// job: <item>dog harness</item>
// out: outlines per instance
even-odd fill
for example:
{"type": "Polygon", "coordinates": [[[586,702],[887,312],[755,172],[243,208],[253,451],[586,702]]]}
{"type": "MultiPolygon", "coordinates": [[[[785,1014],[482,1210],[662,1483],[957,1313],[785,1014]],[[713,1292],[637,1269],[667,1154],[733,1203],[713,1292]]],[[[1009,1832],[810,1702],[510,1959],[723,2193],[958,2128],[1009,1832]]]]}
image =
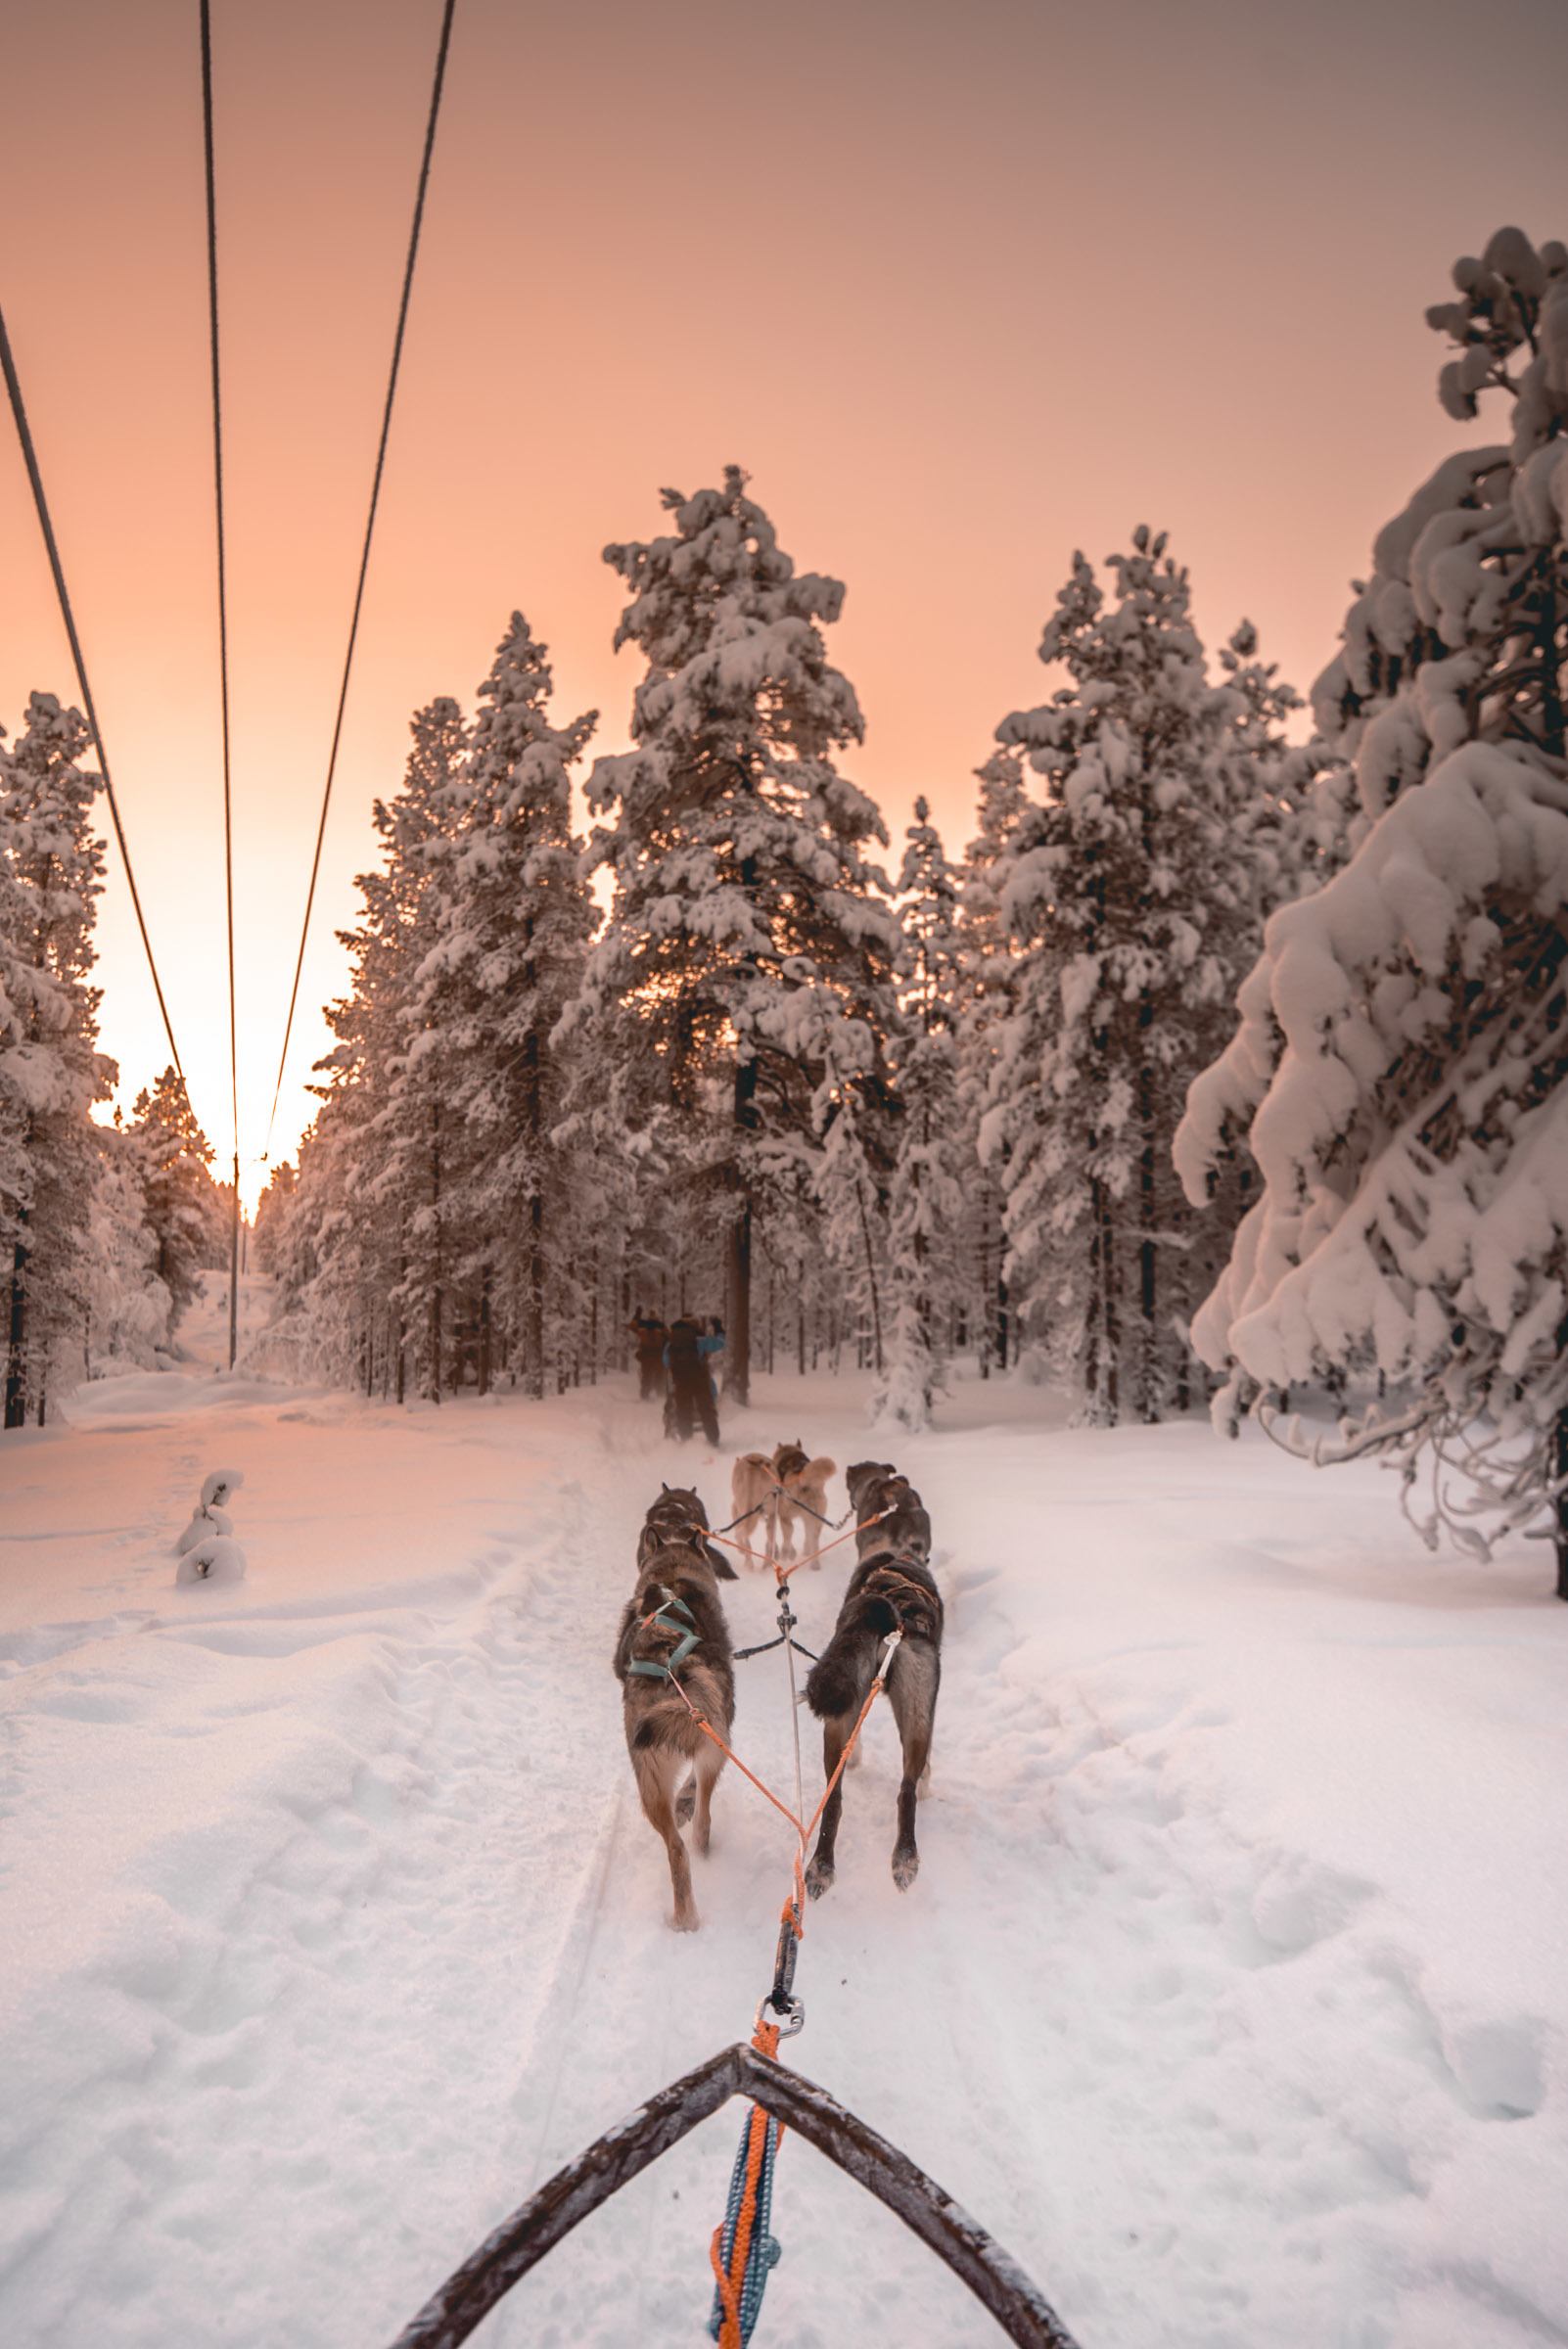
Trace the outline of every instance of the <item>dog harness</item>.
{"type": "Polygon", "coordinates": [[[674,1679],[677,1669],[699,1645],[699,1636],[692,1614],[683,1601],[661,1585],[662,1600],[661,1606],[642,1619],[638,1629],[645,1630],[656,1624],[675,1635],[676,1643],[669,1658],[663,1661],[632,1659],[628,1661],[627,1673],[641,1677],[674,1679]],[[683,1630],[669,1618],[671,1613],[681,1616],[687,1628],[683,1630]]]}

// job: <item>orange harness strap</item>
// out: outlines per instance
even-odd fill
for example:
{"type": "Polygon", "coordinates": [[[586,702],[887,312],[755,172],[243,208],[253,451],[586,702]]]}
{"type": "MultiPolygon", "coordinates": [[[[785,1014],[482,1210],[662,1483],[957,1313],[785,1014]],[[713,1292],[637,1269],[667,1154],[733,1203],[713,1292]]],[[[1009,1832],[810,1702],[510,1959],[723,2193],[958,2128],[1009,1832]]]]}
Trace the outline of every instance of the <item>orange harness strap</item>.
{"type": "MultiPolygon", "coordinates": [[[[884,1509],[875,1515],[849,1528],[814,1551],[785,1566],[774,1565],[775,1580],[781,1586],[804,1567],[816,1563],[833,1549],[878,1524],[894,1512],[890,1509],[884,1509]]],[[[749,1558],[753,1553],[746,1543],[731,1539],[727,1534],[708,1532],[704,1538],[723,1544],[749,1558]]]]}

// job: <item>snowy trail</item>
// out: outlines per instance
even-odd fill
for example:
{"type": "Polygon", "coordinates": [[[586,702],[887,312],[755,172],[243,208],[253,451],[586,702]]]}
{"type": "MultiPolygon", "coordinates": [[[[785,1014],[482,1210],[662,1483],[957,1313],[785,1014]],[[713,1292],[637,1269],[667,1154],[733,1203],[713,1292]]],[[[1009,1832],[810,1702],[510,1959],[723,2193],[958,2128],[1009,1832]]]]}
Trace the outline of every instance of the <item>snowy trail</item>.
{"type": "MultiPolygon", "coordinates": [[[[497,2219],[641,2096],[750,2028],[790,1870],[789,1830],[732,1772],[721,1782],[696,1937],[669,1933],[668,1870],[631,1791],[608,1655],[643,1508],[662,1477],[692,1479],[722,1515],[729,1463],[669,1449],[623,1385],[551,1403],[412,1413],[194,1375],[94,1391],[76,1428],[0,1453],[0,1715],[5,1727],[1,1899],[22,1925],[0,1957],[0,2331],[27,2349],[127,2349],[169,2339],[376,2349],[497,2219]],[[236,1514],[253,1572],[233,1590],[174,1591],[168,1546],[202,1472],[221,1460],[247,1469],[236,1514]]],[[[788,2055],[909,2151],[1033,2269],[1088,2349],[1521,2349],[1568,2341],[1568,2281],[1554,2222],[1566,2183],[1562,1862],[1544,1792],[1561,1781],[1563,1627],[1530,1597],[1531,1556],[1499,1576],[1385,1557],[1387,1492],[1373,1480],[1308,1481],[1261,1451],[1230,1455],[1222,1509],[1204,1429],[1064,1437],[1029,1396],[965,1390],[948,1430],[900,1449],[932,1505],[950,1621],[920,1881],[905,1897],[890,1881],[897,1740],[879,1717],[848,1792],[838,1883],[809,1912],[799,1973],[808,2023],[788,2055]]],[[[488,2322],[493,2344],[690,2343],[707,2316],[707,2257],[741,2117],[732,2107],[584,2226],[488,2322]]],[[[994,2328],[904,2231],[798,2140],[786,2140],[774,2221],[785,2247],[759,2338],[788,2349],[865,2339],[983,2349],[994,2328]]],[[[869,1450],[841,1392],[779,1379],[778,1403],[725,1428],[735,1448],[787,1431],[844,1460],[869,1450]]],[[[783,1663],[775,1652],[739,1667],[738,1750],[781,1790],[791,1784],[783,1663]]],[[[840,1554],[798,1585],[804,1638],[819,1646],[844,1587],[840,1554]]],[[[725,1589],[738,1643],[771,1634],[772,1586],[761,1575],[725,1589]]]]}

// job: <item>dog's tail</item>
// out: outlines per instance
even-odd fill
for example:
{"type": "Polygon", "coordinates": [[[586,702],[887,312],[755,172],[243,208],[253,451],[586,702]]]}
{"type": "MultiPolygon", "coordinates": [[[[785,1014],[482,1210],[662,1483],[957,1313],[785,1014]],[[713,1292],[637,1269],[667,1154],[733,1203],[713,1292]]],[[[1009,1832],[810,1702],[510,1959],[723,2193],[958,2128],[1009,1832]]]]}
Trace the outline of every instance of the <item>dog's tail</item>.
{"type": "Polygon", "coordinates": [[[839,1628],[808,1676],[806,1688],[807,1704],[814,1715],[825,1720],[859,1710],[871,1685],[878,1652],[895,1619],[891,1610],[879,1607],[869,1611],[862,1610],[853,1624],[839,1628]],[[879,1630],[876,1616],[888,1615],[887,1625],[879,1630]]]}

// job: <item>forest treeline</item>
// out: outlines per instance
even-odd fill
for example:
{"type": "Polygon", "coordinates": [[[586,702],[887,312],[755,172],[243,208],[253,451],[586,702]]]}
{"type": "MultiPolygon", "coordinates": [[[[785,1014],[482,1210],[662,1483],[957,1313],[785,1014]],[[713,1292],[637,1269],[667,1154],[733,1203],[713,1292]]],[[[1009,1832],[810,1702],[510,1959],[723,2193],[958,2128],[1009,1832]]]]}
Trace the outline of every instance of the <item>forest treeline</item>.
{"type": "Polygon", "coordinates": [[[35,693],[14,745],[0,732],[0,1340],[3,1344],[3,1425],[45,1424],[52,1401],[103,1366],[157,1362],[205,1267],[220,1262],[232,1193],[211,1181],[208,1147],[172,1067],[136,1100],[130,1122],[97,1123],[90,1112],[114,1090],[117,1071],[96,1048],[99,992],[90,983],[96,902],[102,887],[103,850],[91,823],[98,778],[85,763],[90,747],[84,718],[50,695],[35,693]]]}
{"type": "Polygon", "coordinates": [[[605,550],[627,596],[615,641],[639,656],[625,753],[592,757],[597,715],[555,713],[546,648],[515,613],[470,712],[442,697],[415,714],[405,776],[375,811],[382,854],[362,893],[313,1130],[263,1198],[255,1240],[281,1293],[276,1342],[329,1374],[400,1399],[508,1384],[539,1396],[620,1359],[634,1309],[724,1314],[729,1390],[743,1401],[758,1362],[850,1360],[870,1370],[878,1412],[918,1426],[954,1357],[1065,1381],[1086,1421],[1155,1420],[1211,1395],[1222,1425],[1252,1408],[1282,1441],[1323,1456],[1391,1455],[1417,1522],[1484,1544],[1487,1526],[1563,1515],[1568,1474],[1568,1127],[1563,1008],[1568,801],[1562,683],[1568,618],[1568,253],[1508,228],[1455,265],[1452,296],[1427,314],[1450,346],[1438,389],[1455,420],[1495,412],[1505,437],[1451,455],[1377,536],[1335,655],[1303,704],[1242,623],[1211,659],[1196,633],[1185,568],[1146,528],[1098,569],[1077,555],[1040,639],[1043,698],[997,724],[966,841],[945,844],[922,802],[899,842],[851,775],[862,714],[829,643],[844,587],[795,564],[743,473],[665,503],[663,530],[605,550]],[[1285,1406],[1310,1389],[1338,1408],[1311,1437],[1285,1406]]]}
{"type": "Polygon", "coordinates": [[[665,497],[669,531],[607,553],[631,591],[617,638],[642,653],[626,754],[586,761],[595,716],[555,723],[546,650],[515,614],[469,718],[448,699],[417,713],[403,790],[376,811],[383,860],[367,875],[318,1118],[299,1163],[262,1200],[256,1245],[291,1302],[301,1349],[334,1374],[394,1397],[509,1380],[540,1395],[620,1357],[633,1308],[723,1314],[728,1391],[744,1400],[755,1360],[846,1359],[872,1371],[880,1408],[919,1425],[951,1357],[974,1352],[984,1370],[1027,1362],[1078,1383],[1090,1416],[1159,1418],[1194,1392],[1189,1321],[1224,1263],[1246,1177],[1201,1215],[1179,1193],[1171,1152],[1188,1082],[1223,1049],[1268,910],[1326,867],[1337,829],[1319,814],[1318,752],[1290,748],[1284,724],[1296,703],[1239,629],[1212,681],[1192,622],[1187,575],[1145,529],[1102,582],[1079,561],[1040,651],[1068,682],[1048,704],[1007,717],[984,773],[975,837],[953,856],[921,803],[895,855],[879,811],[843,769],[863,728],[853,688],[829,658],[841,585],[796,567],[737,468],[715,489],[665,497]],[[573,779],[581,762],[589,828],[576,834],[573,779]]]}

